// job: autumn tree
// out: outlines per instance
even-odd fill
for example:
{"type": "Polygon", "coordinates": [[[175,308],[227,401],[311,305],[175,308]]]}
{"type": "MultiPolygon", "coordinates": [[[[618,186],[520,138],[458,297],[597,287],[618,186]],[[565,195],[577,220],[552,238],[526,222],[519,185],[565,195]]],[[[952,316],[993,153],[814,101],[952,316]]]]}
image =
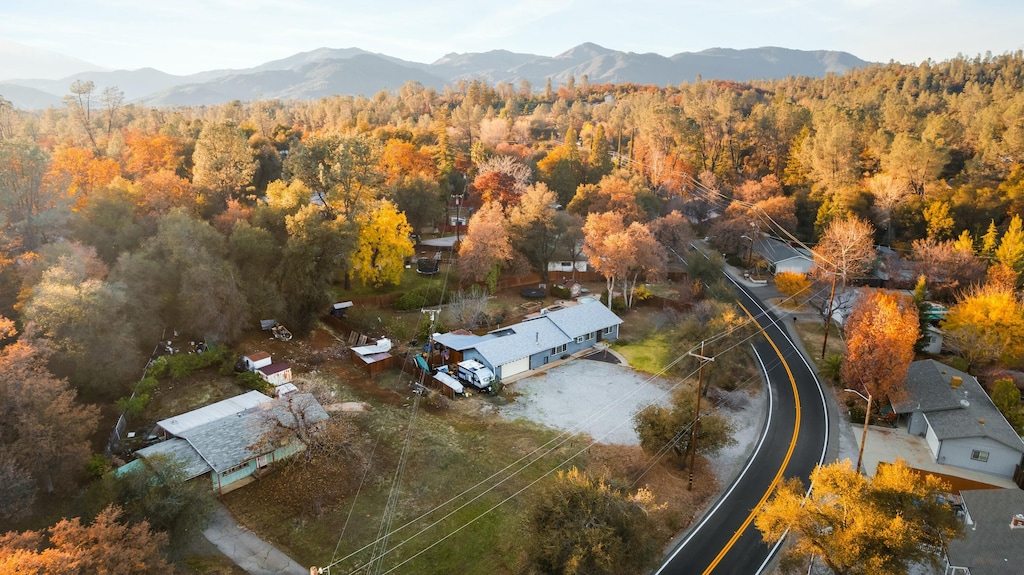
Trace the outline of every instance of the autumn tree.
{"type": "Polygon", "coordinates": [[[576,131],[570,127],[566,132],[564,141],[560,146],[552,150],[537,163],[541,181],[545,182],[551,190],[555,192],[561,205],[568,205],[573,198],[577,188],[582,181],[583,164],[578,145],[576,131]]]}
{"type": "Polygon", "coordinates": [[[868,181],[868,186],[874,198],[873,208],[875,213],[876,221],[886,232],[887,245],[892,245],[895,236],[894,213],[905,204],[912,191],[909,185],[904,181],[889,174],[877,174],[868,181]]]}
{"type": "Polygon", "coordinates": [[[49,168],[43,178],[42,184],[52,196],[65,196],[77,209],[81,207],[93,190],[108,185],[116,178],[120,176],[121,168],[116,160],[96,155],[91,149],[68,146],[63,146],[54,151],[50,159],[49,168]]]}
{"type": "Polygon", "coordinates": [[[662,246],[672,254],[673,259],[681,259],[682,255],[690,251],[690,243],[695,237],[694,231],[689,221],[678,210],[674,210],[669,213],[648,223],[648,227],[655,238],[662,246]]]}
{"type": "Polygon", "coordinates": [[[1014,215],[1006,231],[1001,238],[999,244],[994,253],[995,261],[1013,270],[1017,275],[1017,282],[1024,272],[1024,229],[1020,215],[1014,215]]]}
{"type": "Polygon", "coordinates": [[[931,240],[939,241],[947,238],[954,228],[955,224],[951,214],[951,207],[949,202],[941,201],[932,201],[925,208],[923,212],[923,216],[927,225],[927,238],[931,240]]]}
{"type": "MultiPolygon", "coordinates": [[[[686,454],[690,452],[692,436],[691,429],[695,422],[696,410],[696,385],[681,387],[674,393],[671,406],[667,407],[653,404],[645,408],[636,414],[633,422],[643,450],[650,454],[664,453],[666,449],[672,449],[680,459],[680,465],[686,465],[686,454]]],[[[702,402],[699,424],[697,434],[697,453],[704,455],[713,455],[736,441],[731,437],[732,427],[709,402],[702,402]]]]}
{"type": "Polygon", "coordinates": [[[775,275],[775,285],[778,290],[789,299],[799,302],[809,296],[812,283],[805,273],[788,272],[781,272],[775,275]]]}
{"type": "Polygon", "coordinates": [[[135,198],[130,190],[120,186],[109,186],[93,191],[80,206],[77,215],[71,222],[70,229],[76,239],[94,248],[101,259],[108,265],[113,265],[119,255],[125,251],[132,251],[138,248],[147,232],[137,216],[135,198]]]}
{"type": "Polygon", "coordinates": [[[229,197],[239,197],[252,182],[257,169],[257,163],[245,133],[235,125],[229,123],[211,122],[205,124],[196,142],[193,157],[193,181],[195,185],[229,197]]]}
{"type": "MultiPolygon", "coordinates": [[[[47,368],[49,353],[43,341],[33,340],[29,333],[0,350],[0,444],[19,469],[31,475],[38,487],[48,492],[68,485],[80,472],[91,451],[89,441],[98,421],[98,411],[95,407],[81,404],[76,399],[76,393],[65,380],[54,377],[47,368]]],[[[13,326],[7,326],[7,337],[13,333],[13,326]]]]}
{"type": "Polygon", "coordinates": [[[906,575],[914,564],[923,563],[935,565],[939,557],[935,550],[944,548],[962,529],[959,519],[940,496],[950,488],[934,475],[919,475],[899,459],[894,464],[880,465],[875,477],[869,479],[854,470],[849,460],[818,467],[811,474],[812,491],[805,499],[806,489],[799,479],[793,477],[781,484],[755,518],[755,524],[766,542],[773,544],[785,537],[791,541],[784,552],[788,557],[805,565],[813,559],[820,560],[837,575],[869,575],[879,573],[906,575]]]}
{"type": "Polygon", "coordinates": [[[862,290],[845,322],[846,351],[841,369],[841,377],[844,385],[865,393],[880,403],[887,400],[891,403],[899,400],[903,394],[902,386],[909,366],[914,357],[914,346],[919,336],[919,320],[917,307],[910,298],[897,293],[879,290],[862,290]]]}
{"type": "Polygon", "coordinates": [[[401,279],[405,258],[414,255],[413,243],[410,238],[413,230],[406,220],[405,215],[397,210],[394,204],[387,200],[383,200],[359,218],[360,230],[351,265],[354,275],[366,285],[381,287],[385,285],[397,285],[401,279]]]}
{"type": "Polygon", "coordinates": [[[162,171],[175,171],[183,164],[183,145],[179,139],[167,134],[159,133],[152,134],[130,128],[125,133],[122,151],[122,169],[129,176],[136,179],[162,171]]]}
{"type": "Polygon", "coordinates": [[[93,102],[95,87],[95,82],[78,79],[73,82],[69,88],[69,94],[65,95],[63,102],[69,112],[70,119],[83,131],[91,146],[94,150],[99,151],[99,146],[95,136],[96,128],[93,115],[93,102]]]}
{"type": "Polygon", "coordinates": [[[437,171],[433,158],[427,153],[418,149],[413,143],[394,138],[387,141],[382,151],[381,160],[387,182],[391,184],[408,177],[420,177],[430,179],[436,179],[437,171]]]}
{"type": "Polygon", "coordinates": [[[285,163],[285,174],[302,180],[318,197],[321,204],[327,206],[338,215],[351,223],[367,200],[376,198],[380,194],[385,175],[380,164],[382,146],[368,135],[355,135],[313,137],[295,146],[285,163]]]}
{"type": "Polygon", "coordinates": [[[583,250],[593,268],[605,277],[608,296],[608,305],[611,310],[616,281],[626,277],[628,267],[633,255],[629,247],[622,216],[614,211],[603,213],[593,213],[587,216],[583,229],[584,235],[584,243],[583,250]]]}
{"type": "Polygon", "coordinates": [[[543,282],[548,283],[548,265],[554,258],[561,237],[566,234],[571,223],[565,213],[554,209],[556,198],[554,192],[550,191],[545,184],[539,183],[529,187],[517,206],[512,206],[508,211],[507,226],[511,245],[530,262],[532,269],[541,276],[543,282]]]}
{"type": "Polygon", "coordinates": [[[0,571],[7,573],[45,573],[59,575],[76,575],[80,573],[131,575],[143,575],[151,573],[174,573],[174,567],[165,559],[164,550],[168,542],[166,535],[153,530],[146,521],[133,524],[122,522],[122,509],[116,506],[108,506],[87,526],[79,518],[63,519],[48,529],[46,533],[29,531],[21,533],[9,532],[0,536],[0,571]]]}
{"type": "Polygon", "coordinates": [[[1016,298],[1013,289],[989,284],[967,290],[951,308],[948,315],[940,325],[944,332],[944,345],[965,359],[973,366],[992,364],[996,363],[1010,368],[1019,367],[1024,359],[1024,343],[1020,336],[1024,331],[1024,305],[1016,298]]]}
{"type": "Polygon", "coordinates": [[[819,242],[812,250],[815,264],[813,271],[818,278],[830,280],[831,284],[830,295],[822,311],[826,326],[826,330],[822,350],[822,358],[824,358],[837,283],[845,286],[848,280],[864,275],[870,268],[875,258],[875,252],[872,238],[873,230],[870,224],[856,217],[847,217],[832,220],[826,229],[819,242]]]}
{"type": "Polygon", "coordinates": [[[499,203],[493,202],[484,205],[470,220],[467,231],[459,251],[459,269],[466,279],[477,282],[487,279],[495,279],[489,286],[493,292],[496,285],[497,274],[501,267],[512,255],[512,250],[507,229],[507,221],[499,203]]]}
{"type": "Polygon", "coordinates": [[[938,242],[926,239],[913,241],[911,255],[915,275],[926,276],[929,290],[938,298],[951,298],[966,287],[980,282],[985,277],[985,263],[972,250],[957,246],[956,242],[949,240],[938,242]]]}
{"type": "Polygon", "coordinates": [[[559,471],[554,481],[535,502],[529,513],[531,539],[529,561],[538,572],[556,575],[588,574],[597,575],[626,575],[643,573],[653,565],[659,554],[660,545],[655,537],[651,537],[654,526],[650,515],[662,508],[654,503],[653,495],[645,487],[633,492],[614,487],[602,478],[593,478],[575,468],[565,471],[559,471]]]}

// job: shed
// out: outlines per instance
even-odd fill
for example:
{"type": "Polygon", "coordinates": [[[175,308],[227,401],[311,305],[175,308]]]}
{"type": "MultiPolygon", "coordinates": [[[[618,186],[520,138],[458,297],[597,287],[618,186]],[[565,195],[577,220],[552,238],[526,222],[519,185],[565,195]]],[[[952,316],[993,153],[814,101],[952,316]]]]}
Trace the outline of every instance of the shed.
{"type": "Polygon", "coordinates": [[[390,353],[385,352],[375,353],[365,355],[357,353],[353,350],[352,354],[353,360],[362,365],[367,374],[372,377],[389,369],[393,366],[394,359],[390,353]]]}
{"type": "Polygon", "coordinates": [[[463,395],[465,392],[464,386],[457,379],[445,372],[439,371],[433,375],[432,379],[435,383],[432,387],[438,388],[443,394],[453,399],[455,395],[463,395]]]}
{"type": "Polygon", "coordinates": [[[292,381],[292,372],[289,364],[281,362],[269,364],[256,370],[256,373],[260,375],[263,380],[275,386],[283,385],[292,381]]]}
{"type": "Polygon", "coordinates": [[[243,361],[247,370],[255,371],[272,363],[272,358],[270,354],[266,352],[260,351],[244,356],[243,357],[243,361]]]}

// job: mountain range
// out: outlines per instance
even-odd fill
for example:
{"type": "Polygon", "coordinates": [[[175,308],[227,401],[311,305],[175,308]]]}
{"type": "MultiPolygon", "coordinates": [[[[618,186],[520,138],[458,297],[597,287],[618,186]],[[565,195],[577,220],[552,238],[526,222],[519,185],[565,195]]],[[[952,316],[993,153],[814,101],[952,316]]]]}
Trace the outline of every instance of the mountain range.
{"type": "Polygon", "coordinates": [[[155,106],[186,106],[215,104],[235,100],[278,99],[311,100],[333,95],[372,95],[383,89],[394,90],[411,81],[437,90],[462,80],[482,78],[492,85],[503,81],[517,85],[524,79],[540,90],[549,78],[555,87],[574,77],[578,83],[585,75],[590,84],[631,83],[665,86],[693,81],[697,78],[740,81],[801,76],[819,77],[871,64],[848,53],[835,51],[804,51],[772,47],[738,50],[717,48],[696,52],[686,52],[667,57],[652,53],[621,52],[587,42],[554,57],[497,50],[480,53],[449,54],[428,65],[354,48],[339,49],[321,48],[245,69],[212,70],[184,76],[168,74],[152,68],[111,71],[76,59],[42,51],[9,42],[0,43],[0,94],[21,109],[38,109],[59,105],[74,80],[92,81],[98,92],[113,85],[124,92],[125,100],[155,106]],[[25,75],[24,79],[12,77],[12,70],[25,75]],[[75,70],[64,76],[55,71],[75,70]],[[40,72],[32,78],[32,69],[40,72]]]}

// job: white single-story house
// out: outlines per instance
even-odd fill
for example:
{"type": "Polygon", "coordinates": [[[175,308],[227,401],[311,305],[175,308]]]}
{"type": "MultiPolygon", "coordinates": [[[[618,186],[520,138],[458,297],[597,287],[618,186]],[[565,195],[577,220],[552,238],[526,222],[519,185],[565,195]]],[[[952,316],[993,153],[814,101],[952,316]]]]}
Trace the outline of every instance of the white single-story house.
{"type": "Polygon", "coordinates": [[[252,390],[246,394],[180,415],[157,424],[165,431],[174,430],[170,439],[136,451],[138,459],[120,468],[118,472],[122,473],[156,455],[166,456],[182,462],[188,480],[209,473],[212,489],[220,493],[226,493],[252,481],[271,465],[305,449],[302,439],[314,426],[328,418],[327,413],[311,394],[293,393],[274,399],[252,390]],[[244,405],[251,405],[241,410],[236,409],[244,405]]]}
{"type": "Polygon", "coordinates": [[[1013,478],[1016,467],[1024,462],[1024,442],[995,406],[989,396],[974,377],[933,360],[922,360],[911,363],[904,385],[906,396],[893,407],[911,434],[925,437],[936,463],[968,469],[1004,478],[1013,478]]]}
{"type": "Polygon", "coordinates": [[[763,237],[754,242],[753,251],[763,257],[770,265],[774,274],[789,272],[807,274],[814,267],[813,256],[808,250],[801,248],[795,248],[779,240],[769,237],[763,237]]]}
{"type": "Polygon", "coordinates": [[[944,575],[1020,575],[1024,565],[1024,491],[1016,489],[961,490],[964,524],[964,538],[951,541],[946,552],[944,564],[944,575]]]}
{"type": "Polygon", "coordinates": [[[457,352],[460,358],[478,360],[490,369],[498,380],[538,368],[550,362],[593,346],[599,341],[616,339],[621,320],[596,298],[582,298],[575,305],[567,304],[547,308],[517,324],[495,330],[483,336],[452,333],[434,335],[433,340],[444,348],[457,352]]]}

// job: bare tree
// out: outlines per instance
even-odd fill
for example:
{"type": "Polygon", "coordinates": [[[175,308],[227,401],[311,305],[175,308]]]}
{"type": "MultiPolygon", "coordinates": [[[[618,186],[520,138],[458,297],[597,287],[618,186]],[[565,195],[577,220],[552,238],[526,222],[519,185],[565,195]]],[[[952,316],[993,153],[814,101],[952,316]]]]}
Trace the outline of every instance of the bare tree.
{"type": "Polygon", "coordinates": [[[814,272],[817,277],[831,282],[830,296],[825,311],[825,334],[821,356],[824,360],[837,283],[845,287],[849,279],[859,277],[866,273],[875,259],[875,252],[872,239],[874,228],[867,222],[856,217],[848,217],[833,220],[826,229],[819,243],[813,249],[815,267],[814,272]]]}
{"type": "Polygon", "coordinates": [[[92,99],[95,88],[95,83],[91,81],[75,80],[69,88],[70,93],[64,97],[64,103],[68,108],[71,116],[84,130],[94,150],[98,151],[98,146],[95,139],[92,121],[92,99]]]}

